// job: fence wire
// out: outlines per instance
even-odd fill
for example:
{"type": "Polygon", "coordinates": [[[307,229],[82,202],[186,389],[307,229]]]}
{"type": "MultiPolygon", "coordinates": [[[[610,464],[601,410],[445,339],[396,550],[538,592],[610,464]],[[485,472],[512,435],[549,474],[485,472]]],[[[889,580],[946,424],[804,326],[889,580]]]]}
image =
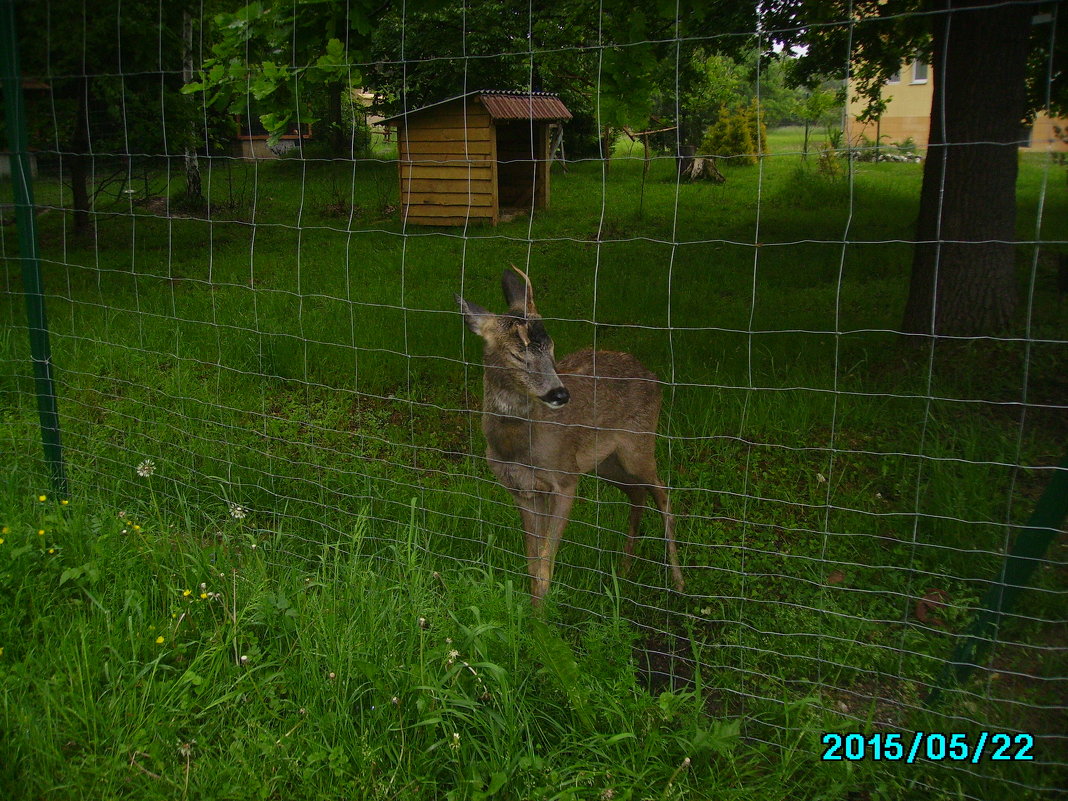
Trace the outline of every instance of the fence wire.
{"type": "MultiPolygon", "coordinates": [[[[1063,285],[1068,238],[1063,139],[1022,151],[1018,184],[1020,324],[1003,335],[915,336],[901,329],[923,165],[869,159],[867,149],[911,155],[911,143],[837,139],[794,113],[792,127],[771,128],[750,167],[718,159],[725,184],[680,178],[681,127],[644,148],[640,124],[623,126],[617,91],[652,92],[657,108],[646,129],[677,127],[690,115],[756,103],[768,117],[782,96],[782,64],[806,55],[777,52],[787,33],[766,26],[700,33],[678,21],[624,43],[613,39],[616,8],[590,2],[581,42],[550,37],[534,4],[522,9],[518,39],[497,33],[498,21],[460,5],[455,39],[429,39],[434,17],[397,7],[369,47],[348,61],[339,118],[292,124],[279,146],[258,129],[253,44],[246,43],[247,90],[213,105],[209,93],[181,94],[224,33],[202,4],[124,4],[108,11],[55,2],[19,9],[41,254],[71,491],[144,503],[148,486],[163,509],[195,516],[207,530],[239,531],[280,566],[315,557],[325,543],[344,549],[359,519],[386,560],[390,545],[415,539],[435,566],[528,580],[518,511],[483,459],[481,345],[463,324],[453,294],[501,312],[500,273],[511,263],[527,272],[559,355],[590,347],[631,352],[659,376],[664,399],[657,439],[660,474],[671,494],[686,593],[672,592],[654,509],[647,512],[634,566],[619,576],[628,506],[622,493],[592,478],[583,478],[549,596],[562,621],[572,626],[619,608],[635,630],[637,670],[660,691],[704,681],[712,715],[742,717],[756,707],[815,702],[841,717],[841,731],[912,732],[931,691],[945,687],[943,731],[1034,733],[1034,760],[1023,768],[949,761],[919,783],[941,790],[969,774],[1013,792],[1052,798],[1064,789],[1068,569],[1063,532],[1043,555],[1017,607],[1001,616],[989,651],[960,688],[948,685],[943,668],[978,613],[1044,489],[1064,470],[1068,346],[1063,285]],[[398,182],[398,133],[372,126],[355,90],[365,88],[407,119],[429,100],[513,88],[554,91],[576,108],[552,165],[549,206],[519,202],[515,220],[434,227],[409,222],[398,182]],[[692,70],[729,66],[715,57],[738,42],[750,42],[716,90],[695,98],[692,70]],[[651,53],[673,73],[652,90],[619,62],[651,53]],[[499,67],[502,85],[486,86],[488,63],[499,67]],[[195,165],[203,195],[186,194],[195,165]]],[[[17,447],[39,449],[17,245],[6,206],[0,246],[3,271],[0,397],[17,447]]],[[[293,82],[293,109],[323,109],[323,87],[309,74],[293,82]]],[[[868,19],[844,12],[821,25],[847,39],[868,19]]],[[[767,730],[805,726],[787,717],[748,728],[747,737],[774,743],[767,730]]],[[[475,138],[459,137],[457,157],[474,159],[475,138]]],[[[923,16],[893,13],[880,22],[918,21],[923,16]]],[[[1047,52],[1047,83],[1058,68],[1047,52]]],[[[300,63],[296,49],[276,61],[300,63]]]]}

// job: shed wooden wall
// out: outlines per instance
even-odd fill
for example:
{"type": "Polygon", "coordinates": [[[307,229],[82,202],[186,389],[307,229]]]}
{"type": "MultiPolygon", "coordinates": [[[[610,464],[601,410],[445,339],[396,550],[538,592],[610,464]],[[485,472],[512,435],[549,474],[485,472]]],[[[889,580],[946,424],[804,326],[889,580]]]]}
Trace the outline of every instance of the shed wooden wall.
{"type": "Polygon", "coordinates": [[[468,221],[498,223],[496,141],[493,123],[487,110],[473,97],[429,110],[411,118],[406,126],[398,127],[400,189],[402,213],[409,223],[426,225],[463,225],[468,221]]]}

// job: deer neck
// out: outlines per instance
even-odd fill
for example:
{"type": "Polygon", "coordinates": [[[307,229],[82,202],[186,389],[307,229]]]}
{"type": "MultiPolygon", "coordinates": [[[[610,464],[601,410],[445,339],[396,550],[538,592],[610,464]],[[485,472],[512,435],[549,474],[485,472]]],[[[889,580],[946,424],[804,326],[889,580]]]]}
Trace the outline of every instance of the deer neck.
{"type": "Polygon", "coordinates": [[[511,392],[486,380],[482,424],[487,446],[487,455],[492,462],[527,464],[532,464],[531,450],[534,431],[532,416],[534,410],[533,401],[519,393],[511,392]]]}
{"type": "Polygon", "coordinates": [[[531,422],[535,407],[535,401],[527,395],[509,389],[494,380],[487,374],[484,380],[484,395],[483,410],[488,422],[492,419],[513,424],[521,422],[531,422]]]}

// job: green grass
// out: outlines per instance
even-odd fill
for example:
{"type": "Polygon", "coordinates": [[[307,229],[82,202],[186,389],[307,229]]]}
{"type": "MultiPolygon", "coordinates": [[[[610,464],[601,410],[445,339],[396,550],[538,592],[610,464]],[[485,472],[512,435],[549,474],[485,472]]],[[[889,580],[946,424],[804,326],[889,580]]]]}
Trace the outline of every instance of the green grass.
{"type": "Polygon", "coordinates": [[[118,189],[98,201],[93,239],[73,235],[58,182],[39,181],[40,235],[73,503],[54,507],[41,471],[13,227],[0,228],[5,285],[0,343],[0,429],[8,462],[1,510],[0,581],[14,613],[0,618],[0,739],[7,749],[0,780],[26,797],[369,798],[781,798],[1026,797],[1026,787],[1064,787],[1063,765],[1047,751],[1044,765],[957,768],[819,764],[819,732],[886,726],[1057,731],[1055,680],[1062,639],[1064,571],[1046,567],[1005,632],[993,668],[1016,679],[973,686],[931,721],[916,709],[997,570],[1008,523],[1023,523],[1064,443],[1064,313],[1049,252],[1068,239],[1063,170],[1032,157],[1021,162],[1019,237],[1056,243],[1018,255],[1031,339],[940,346],[932,360],[894,334],[904,304],[921,167],[907,164],[855,164],[853,177],[828,178],[801,157],[797,130],[770,134],[771,155],[757,168],[724,168],[727,184],[675,185],[673,163],[623,143],[610,166],[588,161],[554,173],[551,209],[495,228],[405,229],[396,217],[396,164],[288,160],[257,165],[217,161],[204,170],[212,208],[165,215],[165,173],[149,173],[133,203],[118,189]],[[628,579],[615,579],[626,512],[616,492],[588,478],[581,486],[543,627],[530,618],[516,512],[481,460],[479,348],[457,317],[452,294],[500,309],[499,272],[511,262],[529,271],[560,354],[591,345],[632,351],[666,381],[660,470],[672,488],[688,594],[669,594],[657,539],[647,540],[628,579]],[[942,627],[917,620],[915,601],[934,587],[948,595],[942,627]],[[156,464],[149,480],[134,471],[144,458],[156,464]]]}

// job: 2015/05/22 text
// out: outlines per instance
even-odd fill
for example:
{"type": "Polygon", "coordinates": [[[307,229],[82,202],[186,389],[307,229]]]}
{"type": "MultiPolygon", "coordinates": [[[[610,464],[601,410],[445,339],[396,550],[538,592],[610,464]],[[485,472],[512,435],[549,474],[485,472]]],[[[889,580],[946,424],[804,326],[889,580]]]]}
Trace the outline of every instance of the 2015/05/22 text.
{"type": "Polygon", "coordinates": [[[822,761],[857,761],[868,759],[875,761],[902,761],[910,765],[918,759],[978,763],[982,760],[997,761],[1033,761],[1034,736],[1030,734],[993,733],[985,731],[973,734],[926,732],[918,731],[911,734],[887,733],[862,734],[858,733],[825,733],[821,739],[824,749],[821,755],[822,761]]]}

